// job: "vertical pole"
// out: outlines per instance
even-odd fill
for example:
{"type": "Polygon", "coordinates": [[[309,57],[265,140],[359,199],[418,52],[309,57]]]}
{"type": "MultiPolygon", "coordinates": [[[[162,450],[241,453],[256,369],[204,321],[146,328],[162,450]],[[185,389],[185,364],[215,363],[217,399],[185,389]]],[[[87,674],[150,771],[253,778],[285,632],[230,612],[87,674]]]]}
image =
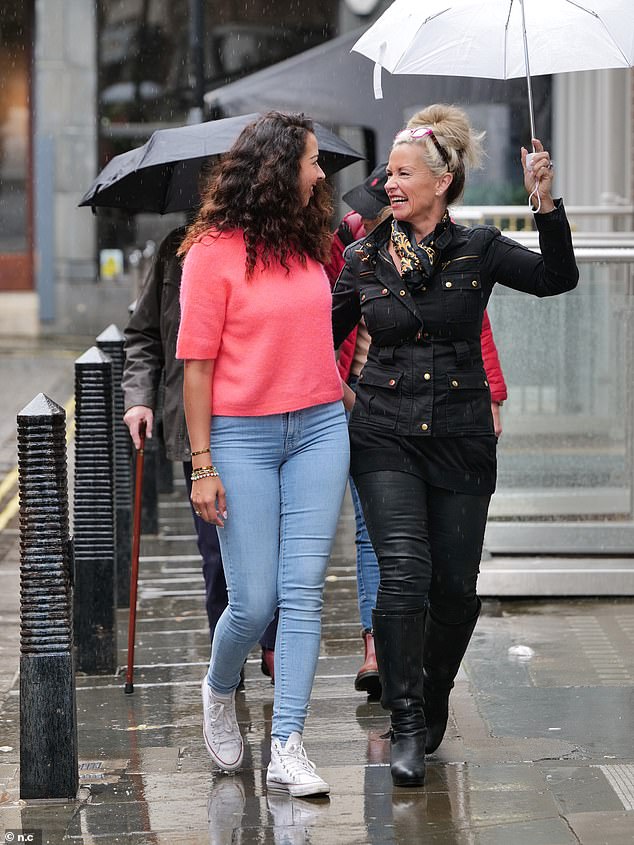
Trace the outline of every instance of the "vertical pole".
{"type": "Polygon", "coordinates": [[[76,798],[79,783],[75,682],[73,659],[72,589],[73,567],[69,530],[64,409],[41,393],[17,415],[17,426],[20,516],[20,799],[76,798]]]}
{"type": "Polygon", "coordinates": [[[191,79],[190,85],[192,92],[192,107],[190,111],[188,122],[192,124],[203,121],[204,107],[205,79],[204,58],[204,0],[189,0],[189,17],[190,21],[189,36],[191,79]]]}
{"type": "MultiPolygon", "coordinates": [[[[531,140],[536,137],[535,130],[534,112],[532,90],[532,85],[529,60],[528,41],[525,19],[524,0],[520,0],[522,23],[523,44],[524,48],[525,65],[527,81],[527,87],[531,133],[531,140]]],[[[535,148],[533,145],[533,152],[535,152],[535,148]]]]}
{"type": "Polygon", "coordinates": [[[35,243],[36,263],[35,267],[36,285],[39,302],[39,316],[41,321],[52,322],[56,317],[55,284],[55,237],[54,232],[55,220],[54,216],[55,204],[55,142],[50,136],[40,135],[35,138],[35,158],[35,243]]]}
{"type": "Polygon", "coordinates": [[[127,427],[123,421],[124,409],[124,399],[121,385],[125,358],[124,345],[125,337],[116,325],[112,324],[97,337],[96,344],[111,360],[112,366],[114,409],[115,479],[117,607],[128,608],[130,589],[131,520],[132,502],[131,441],[127,427]]]}
{"type": "Polygon", "coordinates": [[[134,690],[133,682],[134,674],[134,658],[136,627],[137,601],[140,545],[143,477],[144,449],[146,438],[146,424],[144,420],[139,426],[140,447],[137,452],[135,463],[135,484],[134,505],[133,540],[131,566],[130,598],[129,603],[128,648],[125,693],[132,694],[134,690]]]}
{"type": "Polygon", "coordinates": [[[74,502],[75,572],[75,637],[78,670],[92,674],[115,674],[117,663],[116,628],[116,557],[115,553],[116,515],[114,496],[114,430],[111,362],[100,349],[93,347],[75,361],[75,399],[76,411],[74,502]]]}

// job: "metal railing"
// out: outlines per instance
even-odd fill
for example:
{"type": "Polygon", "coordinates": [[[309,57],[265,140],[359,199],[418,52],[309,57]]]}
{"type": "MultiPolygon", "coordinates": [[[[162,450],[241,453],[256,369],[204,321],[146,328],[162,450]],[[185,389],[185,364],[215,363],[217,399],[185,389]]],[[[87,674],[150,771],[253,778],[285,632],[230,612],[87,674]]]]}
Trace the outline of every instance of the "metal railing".
{"type": "MultiPolygon", "coordinates": [[[[533,214],[527,205],[513,206],[500,205],[482,206],[473,206],[452,207],[451,214],[455,220],[469,225],[478,224],[489,224],[514,233],[520,231],[533,229],[533,214]]],[[[634,215],[634,204],[611,204],[610,205],[576,206],[566,206],[566,211],[572,230],[583,229],[584,225],[592,224],[594,228],[604,224],[610,232],[627,231],[632,234],[634,215]]]]}

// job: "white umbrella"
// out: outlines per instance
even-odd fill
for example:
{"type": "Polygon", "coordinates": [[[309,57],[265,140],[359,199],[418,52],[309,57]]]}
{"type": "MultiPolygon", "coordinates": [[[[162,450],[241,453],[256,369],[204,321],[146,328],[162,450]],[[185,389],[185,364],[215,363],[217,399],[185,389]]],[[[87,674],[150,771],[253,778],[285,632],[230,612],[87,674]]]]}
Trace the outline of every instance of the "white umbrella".
{"type": "Polygon", "coordinates": [[[382,67],[394,74],[410,74],[479,77],[501,79],[527,76],[531,131],[535,138],[531,82],[531,75],[634,66],[634,0],[485,0],[396,0],[351,48],[375,61],[375,97],[381,98],[380,73],[382,67]]]}

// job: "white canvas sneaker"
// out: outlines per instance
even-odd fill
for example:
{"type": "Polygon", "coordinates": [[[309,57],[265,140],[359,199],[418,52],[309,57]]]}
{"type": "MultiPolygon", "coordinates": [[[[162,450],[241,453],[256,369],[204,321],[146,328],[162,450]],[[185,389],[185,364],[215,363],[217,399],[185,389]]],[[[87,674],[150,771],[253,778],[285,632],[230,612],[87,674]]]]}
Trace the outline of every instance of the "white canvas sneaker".
{"type": "Polygon", "coordinates": [[[242,824],[246,800],[244,787],[240,779],[240,775],[224,777],[220,775],[214,785],[208,800],[208,815],[209,845],[227,845],[233,841],[234,831],[239,830],[242,824]]]}
{"type": "Polygon", "coordinates": [[[284,746],[279,740],[273,738],[271,744],[271,759],[267,772],[267,788],[272,792],[288,793],[297,797],[312,795],[326,794],[330,793],[330,786],[316,774],[314,765],[307,757],[302,741],[302,735],[297,732],[292,732],[284,746]]]}
{"type": "Polygon", "coordinates": [[[204,676],[202,684],[203,714],[203,735],[207,749],[212,758],[219,767],[225,771],[233,771],[239,768],[242,762],[244,750],[243,741],[236,718],[235,707],[235,692],[229,697],[221,697],[214,695],[204,676]]]}
{"type": "Polygon", "coordinates": [[[310,798],[293,797],[287,794],[273,793],[269,790],[267,794],[267,805],[270,812],[273,824],[273,833],[274,841],[280,845],[306,845],[313,840],[311,828],[315,828],[325,821],[330,810],[328,798],[324,796],[321,800],[315,801],[310,798]]]}

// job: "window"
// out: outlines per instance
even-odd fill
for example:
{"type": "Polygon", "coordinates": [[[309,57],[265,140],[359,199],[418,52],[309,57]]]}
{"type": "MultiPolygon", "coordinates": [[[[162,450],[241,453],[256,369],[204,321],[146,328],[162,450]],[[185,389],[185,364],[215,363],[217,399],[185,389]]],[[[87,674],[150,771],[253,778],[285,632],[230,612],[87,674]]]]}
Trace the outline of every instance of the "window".
{"type": "Polygon", "coordinates": [[[0,289],[31,288],[30,249],[29,177],[30,161],[30,46],[31,42],[30,23],[30,4],[19,0],[3,3],[0,9],[0,289]]]}
{"type": "MultiPolygon", "coordinates": [[[[102,164],[115,154],[144,142],[158,124],[178,125],[185,122],[193,102],[192,68],[189,27],[192,0],[100,0],[99,70],[99,103],[102,164]]],[[[305,0],[299,4],[284,0],[201,0],[204,14],[204,32],[203,41],[205,89],[210,89],[309,48],[332,37],[338,6],[337,0],[305,0]]]]}

